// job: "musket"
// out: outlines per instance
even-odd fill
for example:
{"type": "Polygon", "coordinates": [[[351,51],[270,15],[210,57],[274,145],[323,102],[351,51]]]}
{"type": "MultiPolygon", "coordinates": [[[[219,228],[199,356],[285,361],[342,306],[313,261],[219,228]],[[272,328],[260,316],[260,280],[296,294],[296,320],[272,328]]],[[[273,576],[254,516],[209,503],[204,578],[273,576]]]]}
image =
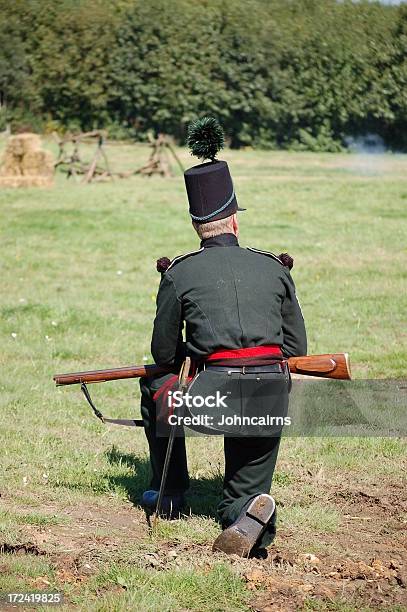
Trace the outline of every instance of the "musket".
{"type": "MultiPolygon", "coordinates": [[[[148,365],[138,365],[100,370],[95,370],[54,375],[53,379],[58,387],[60,386],[85,383],[85,384],[133,378],[154,376],[171,372],[177,373],[173,366],[166,367],[153,364],[148,365]]],[[[335,379],[350,380],[351,376],[350,362],[348,353],[338,353],[336,354],[310,355],[306,356],[288,358],[288,365],[291,373],[335,379]]]]}
{"type": "MultiPolygon", "coordinates": [[[[105,417],[95,405],[86,384],[143,377],[147,377],[170,373],[179,374],[174,367],[165,367],[154,364],[140,366],[138,365],[100,370],[95,370],[54,375],[53,379],[57,386],[62,386],[79,384],[82,392],[97,418],[104,423],[110,423],[120,425],[142,427],[144,422],[140,419],[114,419],[105,417]]],[[[297,357],[291,357],[287,361],[291,373],[335,379],[350,380],[351,374],[349,357],[347,353],[338,353],[336,354],[312,355],[297,357]]]]}

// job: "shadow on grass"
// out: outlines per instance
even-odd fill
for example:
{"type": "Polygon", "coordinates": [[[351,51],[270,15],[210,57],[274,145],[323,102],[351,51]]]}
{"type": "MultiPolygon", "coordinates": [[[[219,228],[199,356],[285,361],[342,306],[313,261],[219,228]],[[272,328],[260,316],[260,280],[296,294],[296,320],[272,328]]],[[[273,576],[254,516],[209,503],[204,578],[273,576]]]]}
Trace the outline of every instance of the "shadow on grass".
{"type": "Polygon", "coordinates": [[[106,476],[108,484],[108,488],[114,489],[119,487],[125,490],[129,500],[135,505],[139,504],[143,492],[148,488],[150,477],[150,468],[148,458],[138,456],[132,453],[123,453],[114,446],[105,452],[105,456],[111,465],[119,466],[123,466],[130,469],[133,474],[111,475],[106,476]]]}
{"type": "MultiPolygon", "coordinates": [[[[142,494],[145,490],[149,488],[150,476],[150,467],[148,459],[131,453],[123,453],[114,446],[106,452],[106,456],[110,464],[126,466],[133,472],[133,475],[123,475],[107,476],[109,488],[121,487],[125,490],[129,500],[135,505],[139,505],[142,494]]],[[[187,494],[187,503],[189,507],[190,513],[200,515],[217,518],[217,514],[216,509],[221,497],[223,476],[220,473],[211,475],[209,477],[191,478],[190,483],[190,488],[187,494]]]]}

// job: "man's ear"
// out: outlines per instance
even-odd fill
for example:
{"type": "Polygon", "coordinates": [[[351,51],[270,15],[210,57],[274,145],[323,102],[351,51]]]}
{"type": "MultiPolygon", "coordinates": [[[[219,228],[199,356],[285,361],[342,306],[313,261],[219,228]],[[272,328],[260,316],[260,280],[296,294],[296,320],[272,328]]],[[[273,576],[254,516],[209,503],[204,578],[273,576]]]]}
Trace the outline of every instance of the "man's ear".
{"type": "Polygon", "coordinates": [[[239,232],[239,226],[236,212],[233,216],[233,229],[236,236],[238,236],[239,232]]]}

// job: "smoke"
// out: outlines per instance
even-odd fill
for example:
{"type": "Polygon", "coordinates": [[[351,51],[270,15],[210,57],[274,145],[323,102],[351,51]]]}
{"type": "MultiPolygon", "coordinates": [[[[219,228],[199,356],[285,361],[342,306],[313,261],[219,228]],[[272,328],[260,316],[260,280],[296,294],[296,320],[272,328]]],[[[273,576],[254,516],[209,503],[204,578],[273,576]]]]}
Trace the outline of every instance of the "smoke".
{"type": "Polygon", "coordinates": [[[346,166],[354,173],[361,175],[376,176],[384,175],[389,169],[389,165],[393,156],[389,155],[390,151],[385,145],[384,141],[380,135],[371,133],[355,137],[350,136],[345,139],[346,144],[350,153],[346,162],[346,166]]]}
{"type": "Polygon", "coordinates": [[[382,154],[386,152],[386,148],[383,139],[377,134],[366,134],[366,135],[354,137],[353,136],[349,136],[345,138],[345,142],[349,150],[354,153],[361,154],[382,154]]]}

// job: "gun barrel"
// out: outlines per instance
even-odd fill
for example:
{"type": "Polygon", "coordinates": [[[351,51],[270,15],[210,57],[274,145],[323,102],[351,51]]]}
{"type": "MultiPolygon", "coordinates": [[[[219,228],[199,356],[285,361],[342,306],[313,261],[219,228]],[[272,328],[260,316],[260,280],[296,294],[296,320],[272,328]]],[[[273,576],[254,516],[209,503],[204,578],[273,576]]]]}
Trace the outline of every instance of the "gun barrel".
{"type": "Polygon", "coordinates": [[[155,375],[170,371],[167,369],[159,366],[155,365],[136,366],[131,366],[116,368],[60,374],[54,375],[53,379],[57,386],[62,386],[75,384],[103,382],[124,379],[155,375]]]}

